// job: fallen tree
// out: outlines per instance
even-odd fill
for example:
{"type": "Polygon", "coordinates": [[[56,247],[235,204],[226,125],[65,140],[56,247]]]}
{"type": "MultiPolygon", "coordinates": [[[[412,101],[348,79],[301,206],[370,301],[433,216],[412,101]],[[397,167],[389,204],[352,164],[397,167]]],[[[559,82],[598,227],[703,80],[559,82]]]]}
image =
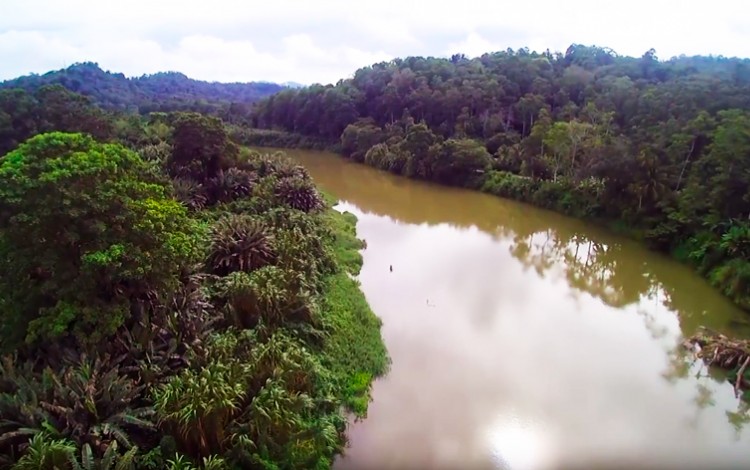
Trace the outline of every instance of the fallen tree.
{"type": "Polygon", "coordinates": [[[739,397],[741,390],[750,388],[750,377],[745,376],[750,360],[750,340],[729,338],[722,334],[711,331],[706,328],[701,328],[696,334],[684,341],[683,346],[692,351],[695,357],[703,359],[707,366],[713,366],[736,372],[734,383],[735,395],[739,397]]]}

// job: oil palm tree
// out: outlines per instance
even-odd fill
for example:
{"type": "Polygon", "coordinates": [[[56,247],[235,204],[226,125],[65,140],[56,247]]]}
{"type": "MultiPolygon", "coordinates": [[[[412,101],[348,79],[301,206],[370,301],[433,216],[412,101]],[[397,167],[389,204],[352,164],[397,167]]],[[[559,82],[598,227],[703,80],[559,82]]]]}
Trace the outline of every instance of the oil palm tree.
{"type": "Polygon", "coordinates": [[[274,239],[272,234],[268,232],[262,223],[250,217],[232,214],[225,217],[216,222],[211,231],[211,245],[207,263],[209,269],[215,274],[224,275],[237,271],[251,271],[272,263],[276,256],[273,246],[274,239]]]}

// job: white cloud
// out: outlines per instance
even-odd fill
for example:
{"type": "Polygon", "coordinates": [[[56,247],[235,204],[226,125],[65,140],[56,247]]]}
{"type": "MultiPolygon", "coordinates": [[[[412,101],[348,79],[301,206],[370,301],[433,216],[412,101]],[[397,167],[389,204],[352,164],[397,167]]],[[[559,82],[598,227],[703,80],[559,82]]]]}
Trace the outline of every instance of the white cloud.
{"type": "Polygon", "coordinates": [[[474,32],[472,32],[465,37],[461,42],[451,43],[445,52],[447,55],[451,55],[461,53],[471,57],[479,56],[486,52],[488,52],[507,49],[501,44],[494,44],[486,39],[474,32]]]}
{"type": "Polygon", "coordinates": [[[276,0],[272,2],[249,2],[238,0],[159,0],[131,0],[127,2],[76,0],[2,0],[0,7],[0,80],[31,72],[42,73],[77,61],[96,60],[102,67],[130,75],[177,69],[194,78],[227,81],[269,80],[330,83],[351,75],[357,68],[388,59],[410,55],[445,56],[459,52],[472,56],[491,51],[528,46],[535,50],[564,50],[572,43],[594,44],[610,47],[622,54],[640,55],[652,46],[663,59],[681,53],[750,56],[750,26],[740,14],[745,8],[744,0],[725,0],[720,7],[702,0],[633,0],[626,2],[532,0],[522,3],[506,0],[465,0],[461,2],[386,0],[354,3],[341,0],[276,0]]]}

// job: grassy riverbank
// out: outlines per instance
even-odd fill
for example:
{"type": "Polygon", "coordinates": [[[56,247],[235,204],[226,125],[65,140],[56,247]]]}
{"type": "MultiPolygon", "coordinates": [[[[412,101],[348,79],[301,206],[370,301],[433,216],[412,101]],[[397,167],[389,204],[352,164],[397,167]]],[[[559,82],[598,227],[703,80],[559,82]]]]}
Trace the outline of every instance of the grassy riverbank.
{"type": "Polygon", "coordinates": [[[364,247],[364,243],[356,237],[356,216],[347,212],[341,213],[329,208],[326,218],[334,236],[332,244],[334,255],[341,270],[327,277],[321,300],[323,318],[328,324],[331,334],[322,351],[323,361],[332,371],[346,405],[359,416],[364,416],[370,399],[369,392],[372,381],[385,372],[388,365],[388,357],[380,332],[381,321],[371,310],[354,276],[358,274],[362,265],[362,258],[359,250],[364,247]]]}

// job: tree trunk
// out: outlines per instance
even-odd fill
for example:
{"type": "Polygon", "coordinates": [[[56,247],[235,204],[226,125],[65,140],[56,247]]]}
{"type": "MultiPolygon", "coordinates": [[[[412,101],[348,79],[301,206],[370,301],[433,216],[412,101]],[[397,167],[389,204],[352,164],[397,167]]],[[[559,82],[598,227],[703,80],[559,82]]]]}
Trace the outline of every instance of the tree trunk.
{"type": "Polygon", "coordinates": [[[696,142],[697,139],[693,139],[693,140],[690,151],[689,151],[683,164],[682,167],[676,186],[675,191],[678,191],[680,187],[683,176],[690,159],[695,148],[696,142]]]}

